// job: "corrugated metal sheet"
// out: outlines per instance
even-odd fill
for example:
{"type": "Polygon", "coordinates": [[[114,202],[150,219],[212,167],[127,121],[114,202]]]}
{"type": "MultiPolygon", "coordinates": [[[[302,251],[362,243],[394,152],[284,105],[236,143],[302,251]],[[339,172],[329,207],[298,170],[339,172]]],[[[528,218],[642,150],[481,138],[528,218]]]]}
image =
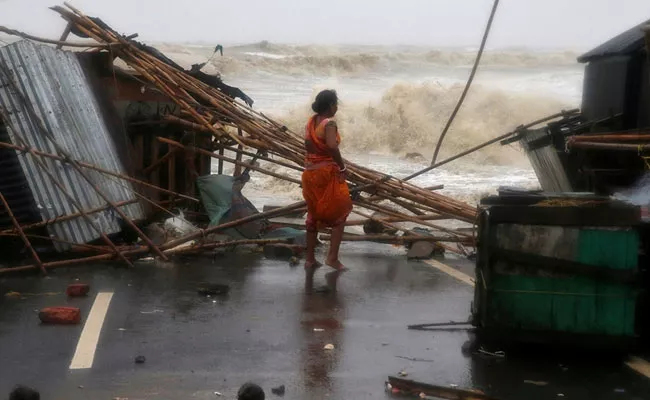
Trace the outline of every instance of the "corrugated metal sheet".
{"type": "Polygon", "coordinates": [[[626,55],[643,49],[644,45],[644,33],[643,29],[646,25],[650,24],[650,20],[647,21],[628,30],[602,44],[588,52],[578,57],[578,62],[584,63],[592,61],[593,59],[619,55],[626,55]]]}
{"type": "MultiPolygon", "coordinates": [[[[24,41],[0,48],[0,65],[7,69],[23,96],[12,90],[3,73],[0,73],[0,104],[8,111],[11,124],[27,142],[30,146],[54,154],[58,153],[51,142],[47,139],[21,101],[21,97],[26,98],[57,142],[74,159],[91,163],[108,170],[125,173],[108,130],[102,118],[101,112],[88,84],[82,68],[74,54],[24,41]]],[[[31,155],[21,155],[19,158],[36,203],[44,220],[74,213],[78,211],[34,161],[31,155]]],[[[89,184],[72,166],[48,159],[41,159],[72,196],[87,210],[101,207],[106,204],[89,184]]],[[[101,236],[81,217],[72,220],[53,224],[48,229],[53,237],[84,244],[101,236]]],[[[133,188],[130,183],[90,170],[84,171],[108,198],[115,202],[134,199],[133,188]]],[[[105,234],[117,233],[121,230],[117,216],[111,209],[90,216],[105,234]]],[[[145,216],[141,205],[137,203],[121,208],[132,219],[140,219],[145,216]]],[[[18,145],[15,133],[10,131],[11,140],[18,145]]],[[[67,246],[58,244],[58,250],[65,250],[67,246]]]]}

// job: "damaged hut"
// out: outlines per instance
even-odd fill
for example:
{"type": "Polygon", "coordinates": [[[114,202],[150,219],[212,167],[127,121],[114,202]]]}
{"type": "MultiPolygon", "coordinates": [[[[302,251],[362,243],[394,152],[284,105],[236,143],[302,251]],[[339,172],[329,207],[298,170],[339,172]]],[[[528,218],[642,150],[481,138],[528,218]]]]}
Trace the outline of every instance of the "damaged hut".
{"type": "MultiPolygon", "coordinates": [[[[306,210],[304,201],[260,213],[240,193],[253,171],[299,185],[300,181],[286,171],[302,171],[304,145],[302,136],[251,108],[254,101],[239,89],[226,85],[219,76],[202,73],[200,64],[186,70],[154,48],[133,40],[137,35],[121,35],[99,19],[88,17],[71,6],[51,8],[69,23],[61,41],[42,39],[0,26],[0,31],[27,39],[0,49],[1,161],[9,172],[0,178],[0,191],[9,199],[1,216],[2,234],[22,242],[34,264],[11,269],[15,271],[117,259],[131,265],[131,261],[150,254],[165,259],[172,254],[193,252],[245,243],[286,243],[292,239],[285,234],[277,234],[271,239],[259,240],[274,227],[268,219],[306,210]],[[194,225],[179,237],[154,240],[142,229],[146,224],[173,216],[175,207],[185,209],[194,225]],[[69,258],[63,261],[39,259],[44,253],[41,245],[49,245],[69,258]],[[235,165],[234,176],[222,176],[224,162],[235,165]],[[82,43],[66,41],[70,34],[94,40],[82,43]],[[84,256],[66,256],[70,250],[83,250],[84,256]],[[86,48],[81,52],[65,52],[61,47],[86,48]],[[228,231],[231,240],[210,236],[228,231]],[[212,160],[217,160],[217,174],[212,174],[212,160]],[[223,155],[225,151],[235,154],[234,158],[223,155]]],[[[372,240],[391,243],[436,242],[443,248],[463,254],[462,245],[473,246],[472,232],[432,222],[445,219],[458,220],[470,225],[475,221],[475,207],[388,175],[348,162],[349,180],[356,213],[402,235],[347,236],[346,240],[372,240]],[[394,225],[401,222],[426,227],[426,231],[394,225]]]]}

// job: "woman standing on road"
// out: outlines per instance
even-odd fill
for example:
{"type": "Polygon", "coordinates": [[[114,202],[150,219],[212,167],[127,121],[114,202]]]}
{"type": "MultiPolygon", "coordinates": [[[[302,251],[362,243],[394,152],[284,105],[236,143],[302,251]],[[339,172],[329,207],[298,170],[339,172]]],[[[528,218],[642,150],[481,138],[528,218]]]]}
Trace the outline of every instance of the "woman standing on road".
{"type": "Polygon", "coordinates": [[[338,109],[338,98],[335,90],[324,90],[317,95],[312,107],[315,114],[308,121],[305,128],[305,169],[302,175],[302,189],[308,212],[306,224],[307,228],[307,251],[305,269],[315,269],[321,265],[315,258],[315,248],[317,241],[318,228],[327,227],[332,228],[329,251],[325,264],[337,270],[343,270],[344,266],[339,259],[339,251],[344,229],[344,224],[353,207],[346,181],[346,174],[347,170],[339,150],[341,140],[336,123],[333,119],[338,109]]]}

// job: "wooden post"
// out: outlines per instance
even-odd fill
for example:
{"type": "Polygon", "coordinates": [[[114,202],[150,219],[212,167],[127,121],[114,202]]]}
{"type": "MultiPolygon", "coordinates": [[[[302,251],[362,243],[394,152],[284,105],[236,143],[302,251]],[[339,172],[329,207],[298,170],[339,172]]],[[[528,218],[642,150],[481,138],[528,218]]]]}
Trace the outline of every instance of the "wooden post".
{"type": "MultiPolygon", "coordinates": [[[[198,199],[193,197],[174,192],[128,176],[101,168],[89,163],[76,161],[77,164],[84,168],[92,170],[124,180],[140,185],[174,196],[199,203],[198,199]]],[[[0,142],[0,147],[10,148],[18,151],[25,152],[33,151],[35,155],[59,161],[63,163],[69,163],[64,157],[31,148],[29,148],[27,144],[25,146],[21,146],[8,143],[0,142]]]]}
{"type": "Polygon", "coordinates": [[[70,22],[69,21],[61,36],[59,40],[62,43],[60,43],[55,47],[60,50],[63,46],[63,42],[65,42],[71,32],[72,27],[72,23],[70,22]]]}
{"type": "MultiPolygon", "coordinates": [[[[236,163],[233,176],[236,177],[240,176],[242,172],[242,167],[236,163]]],[[[241,152],[237,152],[236,157],[236,161],[241,162],[242,160],[242,154],[241,152]]],[[[243,134],[241,128],[238,128],[238,134],[239,136],[243,136],[243,134]]],[[[243,147],[240,143],[238,146],[238,150],[243,150],[243,147]]]]}
{"type": "Polygon", "coordinates": [[[175,192],[176,190],[176,156],[175,149],[168,145],[168,152],[169,156],[168,167],[168,190],[175,192]]]}
{"type": "MultiPolygon", "coordinates": [[[[223,174],[223,170],[224,162],[223,158],[219,158],[218,161],[218,174],[221,175],[223,174]]],[[[220,156],[223,157],[224,155],[224,149],[223,145],[221,145],[218,151],[220,156]]]]}
{"type": "Polygon", "coordinates": [[[224,156],[215,154],[203,149],[189,147],[175,141],[160,137],[156,137],[160,141],[177,147],[180,149],[184,149],[187,151],[194,151],[200,154],[202,154],[241,166],[281,179],[298,184],[301,184],[301,181],[290,177],[272,172],[260,167],[250,164],[243,162],[239,162],[234,159],[224,156]]]}
{"type": "Polygon", "coordinates": [[[423,393],[427,396],[443,399],[452,400],[496,400],[495,398],[479,392],[443,386],[439,386],[395,377],[389,377],[388,382],[394,389],[398,389],[399,391],[409,395],[418,396],[423,393]]]}
{"type": "MultiPolygon", "coordinates": [[[[83,215],[80,213],[75,213],[58,217],[57,217],[29,225],[25,225],[22,227],[24,231],[37,228],[45,227],[52,224],[60,222],[68,221],[75,218],[81,217],[83,215]]],[[[86,212],[89,215],[106,210],[111,206],[105,204],[104,206],[93,209],[86,212]]],[[[131,199],[133,200],[124,201],[116,204],[120,207],[131,204],[137,203],[140,200],[136,199],[131,199]]],[[[0,231],[0,233],[9,233],[13,230],[8,230],[0,231]]]]}
{"type": "MultiPolygon", "coordinates": [[[[158,160],[158,155],[160,144],[157,140],[153,140],[155,135],[149,135],[148,138],[151,145],[151,156],[150,165],[155,164],[158,160]]],[[[160,186],[160,169],[155,169],[151,172],[150,181],[156,186],[160,186]]],[[[152,193],[150,197],[153,200],[157,202],[161,200],[159,193],[152,193]]]]}
{"type": "Polygon", "coordinates": [[[16,219],[10,207],[3,194],[0,192],[0,199],[5,209],[13,224],[15,229],[19,234],[25,245],[31,253],[35,263],[39,267],[43,274],[47,274],[47,273],[38,255],[31,244],[29,240],[23,231],[19,223],[16,219]]]}

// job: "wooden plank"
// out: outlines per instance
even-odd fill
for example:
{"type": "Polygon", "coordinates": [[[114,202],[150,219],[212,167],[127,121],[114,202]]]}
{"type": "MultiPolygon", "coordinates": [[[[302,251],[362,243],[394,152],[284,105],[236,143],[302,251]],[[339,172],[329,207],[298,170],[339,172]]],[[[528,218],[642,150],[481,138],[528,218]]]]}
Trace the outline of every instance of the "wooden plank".
{"type": "Polygon", "coordinates": [[[453,400],[496,400],[496,399],[481,392],[435,385],[393,377],[389,377],[388,382],[392,387],[408,394],[418,396],[422,393],[428,396],[444,399],[453,400]]]}
{"type": "MultiPolygon", "coordinates": [[[[160,146],[160,142],[156,140],[149,136],[148,138],[151,142],[151,157],[149,165],[153,165],[157,163],[158,157],[160,146]]],[[[160,169],[155,169],[151,172],[150,183],[160,187],[160,169]]],[[[160,194],[156,192],[153,196],[152,200],[158,203],[161,199],[160,194]]]]}
{"type": "Polygon", "coordinates": [[[637,273],[633,270],[627,269],[628,270],[586,264],[581,262],[566,260],[535,254],[497,248],[492,250],[491,256],[493,261],[503,261],[515,267],[513,273],[528,275],[536,275],[540,271],[545,271],[557,274],[564,274],[568,276],[579,276],[607,282],[611,282],[631,284],[639,281],[637,273]]]}
{"type": "Polygon", "coordinates": [[[172,191],[176,191],[176,153],[172,147],[168,145],[169,149],[170,156],[168,162],[168,189],[172,191]]]}
{"type": "Polygon", "coordinates": [[[631,227],[639,224],[641,219],[641,212],[639,207],[566,207],[514,206],[500,207],[489,207],[490,224],[501,223],[511,223],[533,225],[581,226],[616,227],[631,227]]]}
{"type": "MultiPolygon", "coordinates": [[[[223,174],[223,169],[224,163],[223,159],[219,159],[218,164],[218,174],[221,175],[223,174]]],[[[219,155],[222,156],[224,155],[224,149],[222,145],[219,150],[219,155]]]]}
{"type": "Polygon", "coordinates": [[[70,22],[69,22],[63,32],[59,40],[61,43],[57,44],[56,49],[60,50],[63,46],[63,44],[62,42],[65,42],[71,32],[72,27],[72,23],[70,22]]]}
{"type": "MultiPolygon", "coordinates": [[[[236,177],[240,176],[242,172],[242,167],[239,165],[235,164],[233,176],[236,177]]],[[[243,161],[242,160],[242,154],[243,153],[239,152],[236,155],[236,160],[239,162],[243,161]]],[[[239,136],[243,136],[243,132],[242,132],[241,128],[238,128],[238,134],[239,136]]],[[[238,150],[243,150],[243,147],[240,143],[238,146],[238,150]]]]}

